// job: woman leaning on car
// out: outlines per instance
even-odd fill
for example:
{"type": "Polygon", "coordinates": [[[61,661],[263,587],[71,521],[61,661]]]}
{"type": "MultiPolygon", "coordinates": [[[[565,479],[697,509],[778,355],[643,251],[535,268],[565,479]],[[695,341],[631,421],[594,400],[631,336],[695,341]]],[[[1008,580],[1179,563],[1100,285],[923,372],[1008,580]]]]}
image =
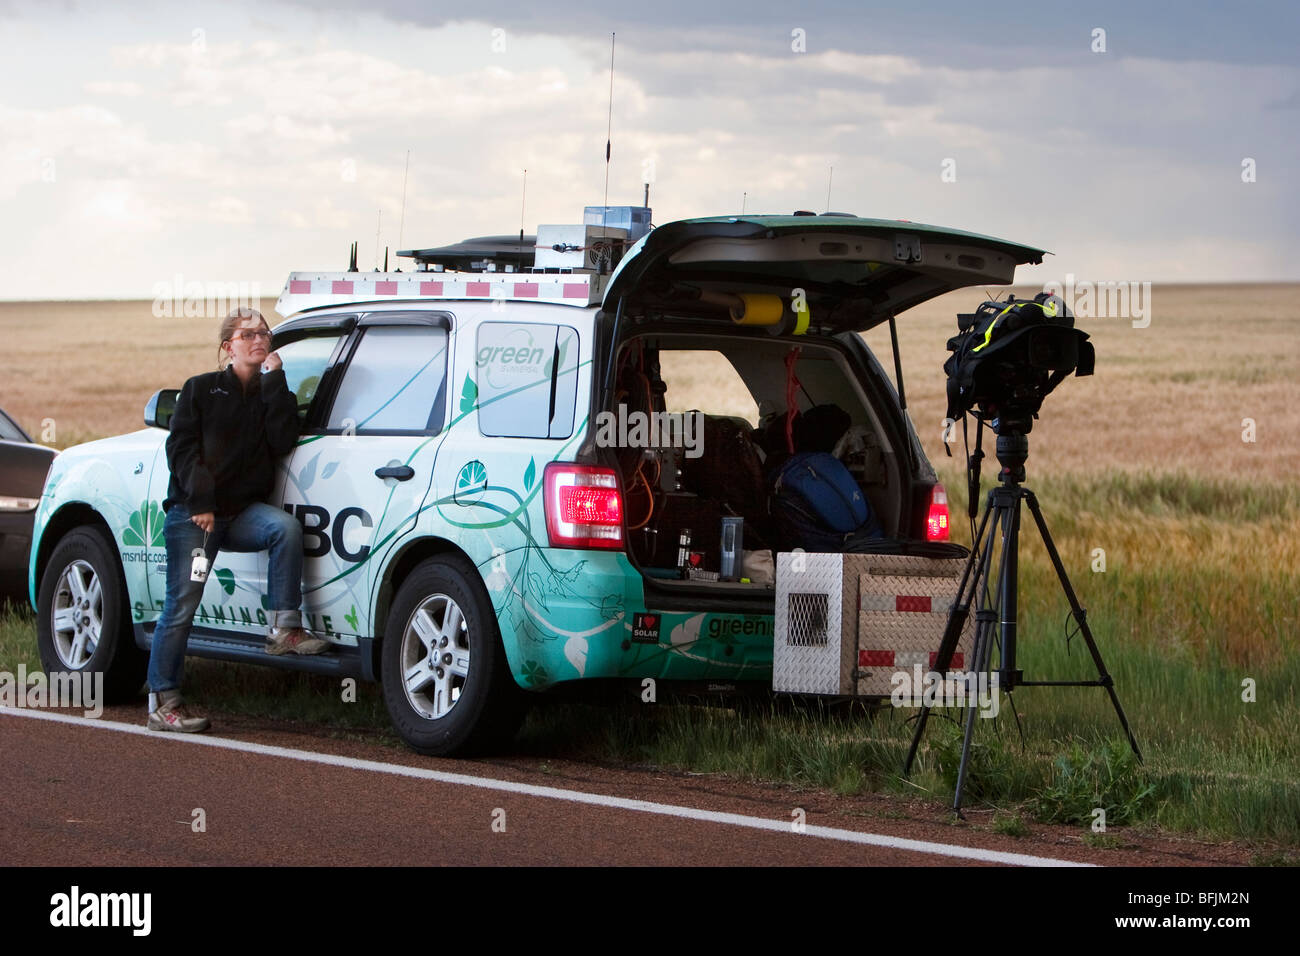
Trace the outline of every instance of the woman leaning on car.
{"type": "Polygon", "coordinates": [[[302,628],[300,614],[303,554],[301,525],[294,517],[265,501],[272,491],[276,459],[292,450],[298,437],[297,401],[288,388],[280,357],[270,350],[271,333],[263,316],[252,308],[238,308],[229,313],[220,326],[218,371],[192,376],[182,388],[171,423],[166,452],[171,478],[164,506],[167,584],[164,604],[152,641],[148,673],[150,693],[148,729],[194,733],[209,728],[209,719],[187,712],[180,693],[187,640],[204,587],[205,572],[219,549],[244,552],[269,550],[268,601],[270,621],[266,651],[271,654],[317,654],[331,646],[302,628]],[[200,550],[206,562],[194,576],[195,550],[200,550]]]}

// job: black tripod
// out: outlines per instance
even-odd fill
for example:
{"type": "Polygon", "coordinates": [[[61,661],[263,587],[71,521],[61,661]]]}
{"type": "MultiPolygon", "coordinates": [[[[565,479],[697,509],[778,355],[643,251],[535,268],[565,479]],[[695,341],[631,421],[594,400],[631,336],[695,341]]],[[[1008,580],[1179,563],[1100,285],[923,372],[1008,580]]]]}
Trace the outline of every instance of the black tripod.
{"type": "MultiPolygon", "coordinates": [[[[1014,690],[1018,686],[1096,686],[1105,687],[1133,751],[1141,762],[1139,749],[1086,620],[1086,612],[1078,602],[1033,492],[1023,486],[1029,439],[1022,431],[997,436],[997,458],[1002,466],[999,485],[990,490],[985,508],[932,671],[947,674],[976,594],[980,594],[968,679],[972,691],[975,676],[988,672],[997,624],[1000,647],[997,692],[1014,690]],[[1098,671],[1097,681],[1026,681],[1016,666],[1018,552],[1021,501],[1027,502],[1067,599],[1098,671]],[[991,524],[1002,531],[1003,545],[993,591],[998,597],[993,601],[988,587],[980,587],[992,561],[996,533],[987,533],[991,524]]],[[[966,721],[953,808],[959,817],[976,712],[968,693],[966,721]]],[[[929,704],[924,702],[903,771],[909,775],[929,714],[929,704]]]]}

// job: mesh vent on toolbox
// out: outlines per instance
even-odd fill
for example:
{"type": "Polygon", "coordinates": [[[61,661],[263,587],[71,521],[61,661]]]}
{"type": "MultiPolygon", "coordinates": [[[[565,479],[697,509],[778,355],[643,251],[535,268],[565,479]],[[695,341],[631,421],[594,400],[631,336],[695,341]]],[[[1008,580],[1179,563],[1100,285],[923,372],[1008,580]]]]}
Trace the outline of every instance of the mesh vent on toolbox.
{"type": "Polygon", "coordinates": [[[826,593],[789,593],[788,597],[787,644],[801,646],[827,645],[828,641],[828,625],[829,599],[826,593]]]}

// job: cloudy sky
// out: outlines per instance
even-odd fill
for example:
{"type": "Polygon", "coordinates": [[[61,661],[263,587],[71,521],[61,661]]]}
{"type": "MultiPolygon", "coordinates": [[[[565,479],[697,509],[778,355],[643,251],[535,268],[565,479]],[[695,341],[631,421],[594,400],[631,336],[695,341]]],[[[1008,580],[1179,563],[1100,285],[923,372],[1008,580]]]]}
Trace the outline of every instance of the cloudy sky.
{"type": "Polygon", "coordinates": [[[681,0],[629,3],[372,2],[30,3],[0,1],[0,299],[149,297],[160,281],[251,282],[273,296],[292,269],[344,268],[349,243],[358,240],[362,267],[375,265],[376,248],[427,246],[520,229],[523,170],[528,169],[523,225],[574,222],[604,195],[611,31],[617,34],[608,202],[638,205],[648,179],[655,222],[700,215],[815,209],[830,209],[967,228],[1050,249],[1055,255],[1019,277],[1202,281],[1300,279],[1296,254],[1300,219],[1300,7],[1293,3],[1050,3],[715,3],[681,0]]]}

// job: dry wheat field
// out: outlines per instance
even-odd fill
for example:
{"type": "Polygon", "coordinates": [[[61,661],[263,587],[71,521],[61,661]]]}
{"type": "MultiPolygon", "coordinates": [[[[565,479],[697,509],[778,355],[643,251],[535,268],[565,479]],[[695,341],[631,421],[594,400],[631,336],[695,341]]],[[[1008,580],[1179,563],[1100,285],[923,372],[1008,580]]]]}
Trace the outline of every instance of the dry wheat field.
{"type": "MultiPolygon", "coordinates": [[[[1297,481],[1300,468],[1300,285],[1155,286],[1152,291],[1148,327],[1136,328],[1124,318],[1079,319],[1077,324],[1090,334],[1098,352],[1094,376],[1068,379],[1049,397],[1031,435],[1031,472],[1182,469],[1200,476],[1297,481]],[[1255,442],[1243,442],[1243,418],[1255,421],[1255,442]]],[[[906,392],[916,426],[933,460],[942,455],[942,423],[945,401],[942,365],[947,337],[955,332],[954,312],[972,310],[984,296],[979,290],[950,294],[909,312],[899,323],[906,392]]],[[[867,338],[880,355],[889,355],[887,331],[875,330],[867,338]]],[[[1035,289],[1020,289],[1017,295],[1031,295],[1035,289]]]]}
{"type": "MultiPolygon", "coordinates": [[[[1067,380],[1048,400],[1031,436],[1030,473],[1184,470],[1198,476],[1294,483],[1300,471],[1300,285],[1156,286],[1152,292],[1149,327],[1135,329],[1127,318],[1080,319],[1098,349],[1096,375],[1067,380]],[[1254,420],[1255,441],[1242,441],[1245,418],[1254,420]]],[[[0,303],[0,331],[6,346],[0,362],[0,404],[32,434],[57,447],[140,428],[145,400],[158,388],[179,387],[187,377],[215,366],[217,317],[154,317],[149,301],[0,303]]],[[[906,312],[898,321],[906,393],[912,418],[933,461],[943,465],[944,376],[945,342],[955,331],[955,313],[974,309],[984,291],[963,289],[906,312]]],[[[892,376],[888,332],[881,327],[866,338],[892,376]]],[[[702,361],[699,380],[674,383],[707,401],[712,370],[702,361]]],[[[727,393],[719,388],[713,408],[729,412],[727,393]]],[[[260,308],[274,322],[273,301],[263,300],[260,308]]],[[[1018,296],[1036,291],[1018,287],[1018,296]]]]}

